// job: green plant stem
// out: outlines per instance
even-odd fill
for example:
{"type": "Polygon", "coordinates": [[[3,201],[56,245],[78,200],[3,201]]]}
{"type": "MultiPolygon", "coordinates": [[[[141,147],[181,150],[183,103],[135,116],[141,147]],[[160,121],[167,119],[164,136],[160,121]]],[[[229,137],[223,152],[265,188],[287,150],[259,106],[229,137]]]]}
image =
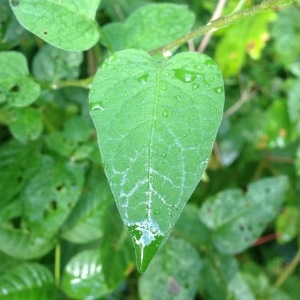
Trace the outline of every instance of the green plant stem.
{"type": "Polygon", "coordinates": [[[89,88],[91,83],[92,83],[93,77],[94,76],[90,76],[90,77],[83,79],[75,80],[63,81],[56,83],[55,83],[50,86],[54,89],[57,89],[65,87],[78,87],[89,88]]]}
{"type": "Polygon", "coordinates": [[[300,262],[300,248],[299,248],[297,253],[295,257],[293,258],[292,262],[288,265],[280,276],[277,280],[274,287],[279,288],[285,281],[293,272],[297,266],[300,262]]]}
{"type": "Polygon", "coordinates": [[[296,1],[294,0],[267,0],[258,5],[254,6],[251,8],[237,11],[232,14],[228,16],[222,17],[210,22],[204,26],[202,26],[179,38],[175,40],[170,43],[156,49],[149,51],[149,55],[154,55],[162,53],[173,48],[177,47],[186,42],[202,35],[213,29],[213,30],[217,30],[228,26],[238,21],[240,21],[249,17],[254,16],[265,11],[266,10],[270,9],[286,4],[291,3],[296,1]]]}
{"type": "Polygon", "coordinates": [[[60,272],[61,254],[61,246],[59,242],[56,244],[55,251],[55,268],[54,272],[55,278],[55,284],[58,289],[60,285],[60,272]]]}

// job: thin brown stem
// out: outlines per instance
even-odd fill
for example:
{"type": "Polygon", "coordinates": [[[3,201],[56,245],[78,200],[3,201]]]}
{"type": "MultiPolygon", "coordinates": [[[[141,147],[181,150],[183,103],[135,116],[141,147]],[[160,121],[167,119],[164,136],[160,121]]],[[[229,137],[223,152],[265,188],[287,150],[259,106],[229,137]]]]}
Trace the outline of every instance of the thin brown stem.
{"type": "Polygon", "coordinates": [[[153,50],[149,51],[149,55],[154,55],[163,53],[169,50],[179,46],[189,41],[190,40],[200,36],[208,32],[213,29],[216,30],[226,27],[238,21],[254,16],[263,12],[270,9],[273,9],[279,6],[290,3],[295,2],[295,0],[267,0],[258,5],[254,6],[251,8],[243,10],[240,10],[228,16],[222,17],[210,22],[204,26],[200,27],[181,37],[163,46],[153,50]]]}
{"type": "MultiPolygon", "coordinates": [[[[222,13],[227,0],[219,0],[212,17],[210,21],[213,21],[220,17],[222,13]]],[[[198,52],[204,52],[212,35],[215,30],[211,30],[204,35],[203,39],[202,39],[198,49],[198,52]]]]}

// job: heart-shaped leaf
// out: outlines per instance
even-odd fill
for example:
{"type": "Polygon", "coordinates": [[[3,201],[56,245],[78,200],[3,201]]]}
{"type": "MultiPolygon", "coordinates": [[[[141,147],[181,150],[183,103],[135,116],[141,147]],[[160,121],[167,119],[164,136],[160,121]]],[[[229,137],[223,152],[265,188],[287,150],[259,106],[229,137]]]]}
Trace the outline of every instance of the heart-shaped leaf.
{"type": "Polygon", "coordinates": [[[210,197],[205,201],[200,210],[199,216],[201,220],[206,226],[212,230],[211,238],[213,243],[220,252],[228,254],[235,254],[245,250],[262,234],[267,224],[275,218],[278,214],[282,204],[287,183],[287,177],[283,176],[276,176],[278,177],[265,178],[253,183],[248,186],[246,195],[239,189],[231,189],[223,191],[214,196],[210,197]]]}
{"type": "Polygon", "coordinates": [[[135,247],[138,267],[141,272],[145,271],[152,257],[167,239],[186,202],[197,185],[206,167],[221,119],[224,100],[224,91],[221,73],[213,60],[205,55],[197,53],[181,53],[166,62],[157,62],[144,51],[131,49],[119,52],[110,57],[99,70],[95,77],[90,94],[91,113],[97,130],[99,146],[108,179],[118,206],[123,221],[130,231],[135,247]]]}
{"type": "Polygon", "coordinates": [[[115,51],[122,50],[128,48],[142,49],[147,51],[164,45],[174,40],[187,33],[192,27],[194,23],[195,17],[194,13],[188,10],[187,6],[168,3],[159,3],[143,6],[136,10],[128,17],[124,23],[118,22],[110,23],[104,26],[103,29],[106,38],[102,41],[105,46],[108,41],[115,51]]]}
{"type": "Polygon", "coordinates": [[[65,1],[49,0],[44,1],[36,0],[10,0],[11,7],[18,20],[26,29],[35,34],[47,42],[59,48],[67,50],[80,51],[88,49],[94,45],[99,40],[99,35],[95,16],[100,0],[91,0],[82,4],[82,0],[63,0],[65,1]]]}

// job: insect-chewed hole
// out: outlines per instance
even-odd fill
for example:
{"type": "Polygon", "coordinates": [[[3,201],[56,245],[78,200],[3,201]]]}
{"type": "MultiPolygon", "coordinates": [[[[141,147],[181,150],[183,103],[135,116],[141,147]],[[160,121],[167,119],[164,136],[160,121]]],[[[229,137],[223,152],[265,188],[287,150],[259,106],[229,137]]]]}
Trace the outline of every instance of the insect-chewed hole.
{"type": "Polygon", "coordinates": [[[19,92],[20,90],[19,84],[18,86],[17,84],[13,86],[10,90],[10,91],[15,92],[19,92]]]}

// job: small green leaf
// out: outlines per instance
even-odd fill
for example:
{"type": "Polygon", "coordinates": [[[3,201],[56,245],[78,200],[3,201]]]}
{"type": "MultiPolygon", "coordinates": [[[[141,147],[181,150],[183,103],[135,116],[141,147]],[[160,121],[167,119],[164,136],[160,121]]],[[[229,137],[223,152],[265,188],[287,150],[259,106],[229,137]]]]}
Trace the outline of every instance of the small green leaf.
{"type": "Polygon", "coordinates": [[[175,56],[167,62],[157,63],[145,52],[138,50],[124,50],[113,55],[105,62],[96,75],[90,93],[90,101],[91,113],[97,130],[99,147],[108,179],[114,195],[122,218],[132,236],[135,247],[138,267],[141,272],[145,271],[152,257],[167,239],[185,204],[198,183],[206,167],[221,119],[224,100],[224,91],[221,73],[213,60],[205,55],[197,53],[182,53],[175,56]]]}
{"type": "Polygon", "coordinates": [[[43,123],[41,113],[37,110],[33,108],[29,107],[24,107],[26,108],[18,109],[14,110],[12,116],[11,120],[9,122],[9,128],[13,136],[18,140],[23,143],[29,141],[35,140],[41,135],[43,128],[43,123]]]}
{"type": "Polygon", "coordinates": [[[281,243],[285,243],[289,242],[293,239],[299,235],[300,221],[300,212],[297,208],[297,206],[286,206],[282,212],[278,217],[276,221],[276,231],[278,235],[278,241],[281,243]]]}
{"type": "Polygon", "coordinates": [[[50,45],[46,45],[42,47],[34,58],[33,63],[33,68],[32,73],[37,79],[52,83],[58,82],[59,80],[68,79],[68,80],[78,78],[80,70],[80,65],[83,59],[83,52],[75,52],[65,51],[54,47],[50,45]]]}
{"type": "Polygon", "coordinates": [[[101,246],[101,258],[103,266],[103,271],[107,285],[114,289],[125,279],[127,274],[133,269],[134,265],[134,258],[132,244],[129,237],[128,233],[120,217],[115,203],[110,204],[105,211],[106,218],[104,220],[104,229],[102,241],[101,246]]]}
{"type": "Polygon", "coordinates": [[[168,3],[162,3],[160,4],[152,4],[144,6],[136,10],[128,17],[124,23],[110,23],[103,28],[104,32],[115,51],[117,51],[129,48],[141,49],[147,51],[164,45],[187,33],[192,28],[195,18],[195,14],[188,10],[187,6],[179,5],[168,3]]]}
{"type": "Polygon", "coordinates": [[[71,162],[59,161],[61,160],[54,161],[50,156],[44,156],[39,169],[26,186],[21,196],[22,203],[24,208],[23,211],[24,223],[25,227],[38,236],[50,237],[55,234],[62,224],[66,219],[78,200],[82,190],[83,180],[83,170],[81,166],[71,162]]]}
{"type": "Polygon", "coordinates": [[[198,282],[200,278],[201,260],[196,250],[190,244],[183,240],[175,237],[170,237],[164,248],[160,250],[155,258],[154,258],[145,274],[140,277],[139,282],[139,294],[141,300],[150,300],[154,299],[159,300],[193,300],[198,288],[198,282]]]}
{"type": "Polygon", "coordinates": [[[17,52],[12,51],[8,52],[4,52],[0,53],[0,64],[1,68],[0,79],[0,102],[4,102],[5,100],[11,105],[16,107],[20,107],[27,106],[32,103],[36,100],[40,93],[40,86],[33,81],[29,76],[29,72],[25,56],[17,52]]]}
{"type": "Polygon", "coordinates": [[[4,227],[0,227],[0,250],[9,255],[13,257],[27,260],[41,257],[47,253],[54,248],[56,241],[55,237],[46,238],[25,232],[19,229],[8,229],[4,227]]]}
{"type": "Polygon", "coordinates": [[[10,0],[11,6],[18,20],[25,28],[56,47],[66,50],[75,51],[81,51],[89,49],[98,41],[99,37],[97,24],[95,20],[95,16],[100,0],[93,0],[84,3],[80,0],[64,0],[63,2],[54,0],[41,1],[37,0],[22,0],[20,1],[10,0]]]}
{"type": "Polygon", "coordinates": [[[69,296],[75,299],[97,299],[106,295],[111,292],[109,288],[106,285],[104,277],[102,270],[102,266],[100,260],[100,255],[99,250],[88,250],[81,252],[72,258],[67,264],[63,273],[62,286],[63,291],[69,296]]]}
{"type": "Polygon", "coordinates": [[[41,160],[41,155],[39,151],[39,146],[33,143],[28,144],[26,146],[15,141],[11,141],[11,142],[1,145],[0,152],[0,188],[1,194],[0,201],[1,207],[6,203],[12,200],[20,191],[23,187],[26,182],[32,177],[38,168],[40,164],[41,160]]]}
{"type": "Polygon", "coordinates": [[[92,173],[95,178],[97,175],[97,181],[90,183],[88,187],[86,187],[87,192],[84,192],[76,206],[72,211],[62,229],[62,237],[74,243],[86,243],[98,239],[102,236],[105,219],[107,219],[106,213],[106,209],[109,204],[113,202],[113,196],[109,187],[107,180],[102,172],[94,172],[92,173]]]}
{"type": "Polygon", "coordinates": [[[36,300],[36,299],[43,300],[52,300],[54,296],[54,280],[53,276],[50,272],[46,267],[36,263],[24,263],[9,269],[5,272],[0,275],[0,298],[4,300],[13,300],[17,299],[36,300]]]}
{"type": "Polygon", "coordinates": [[[181,214],[173,230],[176,235],[183,237],[197,245],[200,245],[208,242],[209,238],[209,231],[205,225],[199,220],[198,212],[198,208],[191,204],[187,204],[181,214]]]}
{"type": "Polygon", "coordinates": [[[241,190],[235,189],[223,191],[207,199],[202,206],[200,212],[200,218],[204,224],[212,230],[212,239],[214,244],[221,252],[233,254],[241,252],[251,245],[261,234],[269,222],[273,220],[280,210],[283,200],[287,179],[285,176],[280,176],[263,179],[249,185],[247,194],[244,196],[241,190]]]}
{"type": "Polygon", "coordinates": [[[285,8],[279,12],[277,21],[272,24],[271,31],[272,36],[274,40],[274,47],[279,59],[287,66],[294,61],[297,61],[299,58],[298,54],[300,50],[300,46],[298,42],[300,35],[300,24],[298,20],[300,9],[297,5],[293,5],[295,6],[285,8]]]}
{"type": "Polygon", "coordinates": [[[21,43],[25,30],[18,22],[15,17],[11,9],[8,1],[6,0],[0,0],[0,8],[1,6],[0,17],[1,26],[0,35],[0,49],[3,50],[7,50],[15,47],[21,43]]]}

